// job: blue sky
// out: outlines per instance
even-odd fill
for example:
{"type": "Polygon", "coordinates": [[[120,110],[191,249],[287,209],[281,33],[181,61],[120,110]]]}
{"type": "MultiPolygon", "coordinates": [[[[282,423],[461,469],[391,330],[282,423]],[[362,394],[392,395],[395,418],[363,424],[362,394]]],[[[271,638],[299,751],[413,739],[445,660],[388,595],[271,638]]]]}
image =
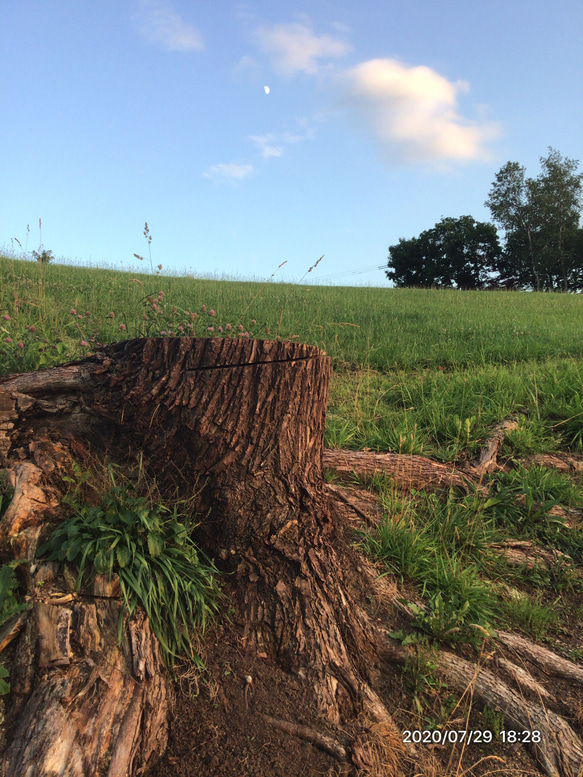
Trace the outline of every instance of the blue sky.
{"type": "Polygon", "coordinates": [[[83,263],[149,268],[148,244],[143,234],[145,221],[150,226],[152,263],[170,271],[268,278],[279,268],[276,279],[298,281],[322,254],[325,258],[307,279],[342,284],[387,285],[383,270],[390,245],[433,226],[442,216],[470,215],[479,220],[490,220],[483,203],[496,173],[507,160],[520,161],[534,177],[549,145],[571,158],[582,158],[583,3],[579,0],[335,0],[238,2],[177,0],[2,0],[0,7],[0,247],[38,249],[40,241],[56,255],[83,263]],[[134,252],[147,258],[143,264],[133,258],[134,252]]]}

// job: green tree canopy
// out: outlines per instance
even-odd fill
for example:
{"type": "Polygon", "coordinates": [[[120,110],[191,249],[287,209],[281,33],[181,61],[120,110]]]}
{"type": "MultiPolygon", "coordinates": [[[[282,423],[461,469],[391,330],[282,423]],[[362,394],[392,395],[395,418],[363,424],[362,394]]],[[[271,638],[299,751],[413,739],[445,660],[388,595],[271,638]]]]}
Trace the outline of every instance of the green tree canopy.
{"type": "Polygon", "coordinates": [[[485,204],[490,209],[493,219],[504,231],[504,251],[499,266],[499,283],[503,285],[540,290],[581,290],[583,270],[582,239],[579,224],[582,201],[582,188],[583,174],[577,174],[578,161],[562,157],[559,152],[549,147],[548,156],[540,159],[542,171],[536,179],[526,178],[526,170],[516,162],[508,162],[498,172],[485,204]]]}
{"type": "Polygon", "coordinates": [[[493,273],[497,271],[501,253],[495,226],[489,223],[477,222],[470,215],[457,218],[444,218],[431,229],[423,232],[419,237],[406,240],[401,238],[398,244],[389,247],[389,256],[387,276],[398,287],[412,286],[475,289],[488,285],[493,273]]]}

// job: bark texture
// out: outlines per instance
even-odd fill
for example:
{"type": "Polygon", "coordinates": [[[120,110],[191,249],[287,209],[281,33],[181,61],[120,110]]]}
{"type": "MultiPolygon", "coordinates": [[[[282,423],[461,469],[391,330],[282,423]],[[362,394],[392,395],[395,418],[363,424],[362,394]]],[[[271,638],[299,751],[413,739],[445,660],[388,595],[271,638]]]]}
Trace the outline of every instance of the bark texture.
{"type": "MultiPolygon", "coordinates": [[[[16,493],[1,530],[18,558],[32,559],[47,523],[59,521],[59,486],[73,452],[107,450],[110,457],[127,462],[143,454],[144,464],[163,487],[176,488],[185,495],[197,490],[205,548],[220,557],[235,574],[237,603],[245,648],[278,660],[312,686],[319,711],[333,722],[362,712],[390,727],[394,724],[370,681],[376,658],[375,632],[367,616],[351,597],[345,564],[339,559],[332,506],[324,487],[322,461],[330,361],[319,349],[299,344],[246,340],[154,338],[118,342],[85,360],[42,371],[0,379],[0,465],[9,469],[16,493]]],[[[49,775],[56,764],[72,775],[137,774],[163,745],[170,692],[149,629],[131,626],[119,651],[110,638],[111,603],[66,601],[55,604],[37,600],[17,649],[22,676],[14,684],[14,738],[0,766],[3,777],[14,774],[18,762],[42,764],[36,775],[49,775]]],[[[29,572],[29,592],[35,591],[35,576],[29,572]]]]}

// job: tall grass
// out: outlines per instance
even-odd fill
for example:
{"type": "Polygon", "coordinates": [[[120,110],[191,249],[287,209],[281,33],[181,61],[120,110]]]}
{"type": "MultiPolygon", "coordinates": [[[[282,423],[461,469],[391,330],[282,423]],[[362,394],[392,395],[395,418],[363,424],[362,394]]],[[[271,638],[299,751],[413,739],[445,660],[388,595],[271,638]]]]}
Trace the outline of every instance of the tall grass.
{"type": "MultiPolygon", "coordinates": [[[[248,310],[248,321],[255,319],[270,329],[269,335],[296,336],[301,340],[324,348],[333,360],[335,368],[389,370],[447,369],[543,360],[549,357],[583,356],[583,298],[578,295],[433,290],[329,287],[268,283],[248,310]]],[[[261,287],[261,283],[168,276],[159,276],[59,265],[46,265],[0,257],[0,315],[13,315],[11,337],[24,333],[24,324],[42,326],[45,337],[70,332],[70,308],[91,312],[92,322],[84,323],[84,339],[130,336],[141,315],[140,298],[161,291],[180,309],[196,310],[204,304],[216,311],[217,323],[235,322],[261,287]],[[126,335],[113,331],[107,318],[111,312],[125,316],[126,335]]]]}
{"type": "Polygon", "coordinates": [[[96,346],[123,338],[147,335],[188,334],[215,336],[220,332],[266,338],[293,338],[319,346],[331,356],[335,373],[331,389],[326,444],[428,455],[451,462],[478,449],[493,425],[512,413],[520,413],[518,431],[509,436],[508,449],[517,455],[565,447],[577,451],[583,450],[583,337],[583,297],[578,295],[308,286],[130,273],[104,269],[35,263],[0,256],[0,374],[35,369],[89,354],[96,346]]]}

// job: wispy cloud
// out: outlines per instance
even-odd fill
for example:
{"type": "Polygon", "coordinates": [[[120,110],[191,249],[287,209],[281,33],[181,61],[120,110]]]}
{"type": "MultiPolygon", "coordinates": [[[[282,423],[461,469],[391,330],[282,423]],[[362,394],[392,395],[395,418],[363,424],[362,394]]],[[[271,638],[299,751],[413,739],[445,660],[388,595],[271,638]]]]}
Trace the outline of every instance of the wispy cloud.
{"type": "MultiPolygon", "coordinates": [[[[308,139],[312,137],[314,133],[313,128],[307,127],[306,131],[302,134],[297,134],[286,132],[277,134],[269,133],[262,135],[253,135],[249,138],[261,152],[263,158],[278,157],[284,153],[285,147],[308,139]]],[[[306,126],[306,120],[303,120],[299,123],[306,126]]]]}
{"type": "Polygon", "coordinates": [[[136,12],[133,17],[134,24],[140,35],[150,43],[169,51],[180,51],[201,50],[205,48],[201,33],[191,24],[183,20],[181,16],[175,12],[168,0],[138,0],[136,12]]]}
{"type": "Polygon", "coordinates": [[[283,147],[280,142],[277,135],[268,132],[266,135],[258,136],[259,135],[250,136],[250,139],[261,152],[263,158],[276,157],[280,157],[283,152],[283,147]]]}
{"type": "Polygon", "coordinates": [[[345,72],[339,79],[340,103],[358,125],[369,130],[390,160],[408,163],[446,163],[452,161],[471,161],[487,157],[486,143],[499,134],[499,128],[494,123],[477,123],[466,120],[458,112],[458,94],[469,91],[469,85],[462,81],[452,82],[426,66],[409,67],[393,59],[375,59],[363,63],[345,72]]]}
{"type": "Polygon", "coordinates": [[[347,54],[352,48],[349,44],[329,35],[315,35],[310,23],[291,23],[266,26],[262,26],[255,30],[255,38],[261,50],[271,58],[275,70],[283,75],[290,76],[298,72],[314,75],[318,73],[322,68],[321,60],[341,57],[347,54]]]}
{"type": "Polygon", "coordinates": [[[217,182],[240,180],[252,173],[253,167],[251,164],[223,163],[210,167],[207,171],[203,173],[203,176],[217,182]]]}

